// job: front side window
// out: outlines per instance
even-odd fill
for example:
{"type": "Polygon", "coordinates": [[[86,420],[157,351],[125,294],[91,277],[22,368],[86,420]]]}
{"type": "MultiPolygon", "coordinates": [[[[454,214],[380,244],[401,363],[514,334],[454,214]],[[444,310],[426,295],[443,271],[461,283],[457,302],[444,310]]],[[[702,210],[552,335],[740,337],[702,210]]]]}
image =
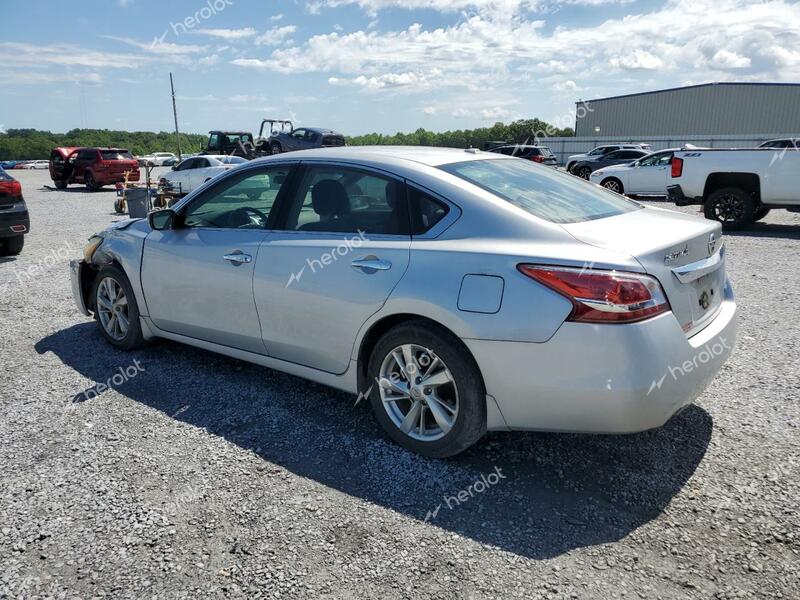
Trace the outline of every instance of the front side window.
{"type": "Polygon", "coordinates": [[[502,159],[484,159],[444,165],[439,168],[494,194],[498,197],[535,216],[551,222],[560,224],[573,223],[609,217],[640,210],[642,206],[596,186],[590,186],[580,179],[549,169],[543,169],[531,162],[502,159]]]}
{"type": "Polygon", "coordinates": [[[356,233],[398,235],[407,235],[409,230],[407,203],[404,197],[402,184],[392,179],[368,172],[336,166],[312,166],[307,168],[289,208],[286,226],[287,230],[339,233],[356,233]]]}
{"type": "Polygon", "coordinates": [[[244,173],[223,181],[205,192],[189,206],[184,214],[184,226],[189,227],[236,229],[266,229],[269,217],[278,194],[288,178],[291,166],[283,166],[252,172],[244,173]]]}

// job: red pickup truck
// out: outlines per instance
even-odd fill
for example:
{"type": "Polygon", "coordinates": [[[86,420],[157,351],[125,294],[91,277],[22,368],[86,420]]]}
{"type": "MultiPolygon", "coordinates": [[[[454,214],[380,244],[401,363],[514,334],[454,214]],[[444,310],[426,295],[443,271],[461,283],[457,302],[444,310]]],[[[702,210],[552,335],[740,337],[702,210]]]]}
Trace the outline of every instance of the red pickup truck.
{"type": "Polygon", "coordinates": [[[49,164],[49,171],[56,188],[64,189],[71,183],[83,183],[89,192],[99,190],[102,186],[124,181],[126,173],[129,172],[128,181],[138,181],[140,176],[138,162],[128,150],[114,148],[76,147],[61,147],[54,149],[51,153],[49,164]]]}

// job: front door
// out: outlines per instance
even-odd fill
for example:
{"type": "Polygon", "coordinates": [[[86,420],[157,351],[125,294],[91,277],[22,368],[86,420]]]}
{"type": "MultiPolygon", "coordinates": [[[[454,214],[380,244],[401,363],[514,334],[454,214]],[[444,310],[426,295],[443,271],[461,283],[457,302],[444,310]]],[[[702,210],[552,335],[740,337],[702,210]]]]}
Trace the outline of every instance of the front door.
{"type": "Polygon", "coordinates": [[[149,313],[155,325],[162,330],[257,353],[265,354],[259,319],[253,296],[253,274],[259,258],[260,246],[267,235],[273,206],[288,177],[291,166],[280,166],[247,169],[235,176],[224,179],[195,198],[187,206],[179,208],[176,228],[163,231],[153,231],[145,241],[142,264],[142,284],[149,313]]]}
{"type": "Polygon", "coordinates": [[[293,194],[281,211],[278,228],[261,245],[253,286],[266,346],[270,356],[337,374],[347,370],[357,333],[365,321],[382,307],[408,267],[411,241],[407,205],[402,182],[382,173],[360,170],[344,166],[319,164],[305,166],[293,194]]]}
{"type": "Polygon", "coordinates": [[[625,191],[630,194],[641,194],[666,195],[666,188],[672,156],[672,152],[662,152],[647,157],[639,162],[637,166],[630,169],[628,185],[625,191]]]}

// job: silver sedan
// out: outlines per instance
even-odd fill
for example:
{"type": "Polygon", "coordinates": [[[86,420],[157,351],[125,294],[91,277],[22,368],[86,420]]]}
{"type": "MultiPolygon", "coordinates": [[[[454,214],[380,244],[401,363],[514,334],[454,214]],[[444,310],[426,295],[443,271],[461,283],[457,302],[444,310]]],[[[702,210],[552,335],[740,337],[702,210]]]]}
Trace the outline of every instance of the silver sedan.
{"type": "Polygon", "coordinates": [[[203,185],[170,210],[152,212],[146,220],[123,221],[91,238],[82,260],[71,262],[73,291],[81,312],[96,317],[101,334],[114,346],[131,351],[152,338],[166,338],[252,362],[345,390],[367,400],[388,436],[408,449],[433,457],[452,456],[471,446],[488,430],[541,430],[624,433],[659,427],[699,395],[729,355],[736,337],[736,307],[725,270],[725,251],[718,222],[644,206],[576,178],[527,161],[480,151],[426,148],[370,147],[302,151],[248,162],[203,185]]]}

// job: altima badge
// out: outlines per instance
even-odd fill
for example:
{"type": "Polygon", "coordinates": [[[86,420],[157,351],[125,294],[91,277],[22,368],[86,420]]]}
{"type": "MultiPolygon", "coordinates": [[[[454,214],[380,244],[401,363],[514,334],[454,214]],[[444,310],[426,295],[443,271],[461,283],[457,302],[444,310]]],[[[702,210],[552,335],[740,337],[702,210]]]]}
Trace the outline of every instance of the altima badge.
{"type": "Polygon", "coordinates": [[[681,257],[689,254],[688,244],[686,244],[684,248],[681,250],[676,251],[665,255],[664,260],[664,264],[669,264],[681,257]]]}

